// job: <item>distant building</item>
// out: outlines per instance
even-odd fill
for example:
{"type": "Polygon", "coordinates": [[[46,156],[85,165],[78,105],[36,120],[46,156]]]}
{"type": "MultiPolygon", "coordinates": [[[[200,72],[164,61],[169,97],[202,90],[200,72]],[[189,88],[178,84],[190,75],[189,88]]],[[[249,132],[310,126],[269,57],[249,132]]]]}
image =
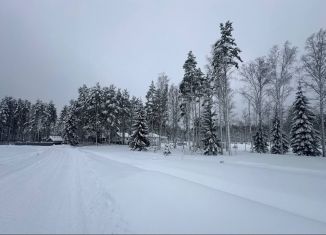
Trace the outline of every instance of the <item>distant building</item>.
{"type": "Polygon", "coordinates": [[[47,142],[53,142],[55,144],[61,144],[65,141],[64,140],[61,136],[49,136],[49,139],[48,137],[47,142]]]}
{"type": "Polygon", "coordinates": [[[162,136],[160,137],[158,134],[154,133],[149,133],[147,137],[149,138],[150,144],[151,146],[155,146],[159,145],[159,139],[161,138],[161,143],[166,143],[168,142],[168,138],[166,136],[162,136]]]}

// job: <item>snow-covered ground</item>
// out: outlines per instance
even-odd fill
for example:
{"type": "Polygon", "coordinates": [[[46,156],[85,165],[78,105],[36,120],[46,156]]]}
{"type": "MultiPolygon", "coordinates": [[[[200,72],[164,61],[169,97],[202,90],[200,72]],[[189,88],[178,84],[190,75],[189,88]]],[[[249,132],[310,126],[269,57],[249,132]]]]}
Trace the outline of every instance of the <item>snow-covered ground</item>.
{"type": "Polygon", "coordinates": [[[321,158],[251,154],[240,149],[232,156],[223,156],[212,157],[184,154],[179,150],[166,158],[162,153],[144,152],[132,152],[125,146],[78,147],[62,146],[43,147],[37,146],[0,146],[0,233],[326,233],[326,159],[321,158]]]}

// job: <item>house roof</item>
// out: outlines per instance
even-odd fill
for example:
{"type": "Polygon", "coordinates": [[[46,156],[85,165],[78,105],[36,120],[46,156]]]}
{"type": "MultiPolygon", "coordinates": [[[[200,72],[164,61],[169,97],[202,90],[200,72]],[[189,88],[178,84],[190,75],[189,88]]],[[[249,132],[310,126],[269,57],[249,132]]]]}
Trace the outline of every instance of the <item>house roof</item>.
{"type": "Polygon", "coordinates": [[[49,139],[53,141],[64,141],[62,137],[60,136],[49,136],[49,139]]]}

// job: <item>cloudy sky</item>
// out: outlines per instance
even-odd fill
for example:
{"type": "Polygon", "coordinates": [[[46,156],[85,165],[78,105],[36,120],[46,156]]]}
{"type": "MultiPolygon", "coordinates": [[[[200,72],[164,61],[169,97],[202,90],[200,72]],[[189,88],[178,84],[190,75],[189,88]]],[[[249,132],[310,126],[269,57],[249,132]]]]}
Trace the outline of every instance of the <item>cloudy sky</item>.
{"type": "MultiPolygon", "coordinates": [[[[182,66],[189,50],[193,50],[199,64],[203,69],[212,44],[219,37],[219,23],[231,20],[234,24],[234,36],[241,50],[243,60],[247,61],[266,54],[274,44],[280,44],[288,40],[302,52],[306,38],[321,28],[326,28],[326,1],[308,0],[303,1],[295,0],[256,0],[223,1],[215,0],[111,0],[104,1],[62,0],[0,0],[0,97],[8,95],[35,100],[39,98],[47,101],[52,100],[60,108],[71,99],[77,97],[77,90],[82,84],[93,85],[98,81],[102,85],[114,84],[118,87],[128,89],[132,95],[143,98],[151,80],[155,80],[159,72],[165,72],[173,83],[177,84],[181,81],[183,74],[182,66]]],[[[240,85],[234,82],[235,87],[240,85]]]]}

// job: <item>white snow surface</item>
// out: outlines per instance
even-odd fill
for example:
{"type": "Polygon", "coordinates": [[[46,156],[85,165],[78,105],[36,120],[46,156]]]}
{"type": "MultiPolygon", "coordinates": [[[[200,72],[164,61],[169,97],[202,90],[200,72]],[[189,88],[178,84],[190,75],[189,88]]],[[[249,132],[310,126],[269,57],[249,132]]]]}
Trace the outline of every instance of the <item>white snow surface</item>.
{"type": "Polygon", "coordinates": [[[171,149],[173,153],[166,157],[160,152],[144,152],[130,151],[127,146],[72,147],[64,146],[0,146],[0,233],[306,233],[326,233],[326,159],[319,157],[300,157],[292,155],[277,155],[248,153],[240,148],[231,156],[205,156],[197,154],[185,154],[178,150],[171,149]]]}

